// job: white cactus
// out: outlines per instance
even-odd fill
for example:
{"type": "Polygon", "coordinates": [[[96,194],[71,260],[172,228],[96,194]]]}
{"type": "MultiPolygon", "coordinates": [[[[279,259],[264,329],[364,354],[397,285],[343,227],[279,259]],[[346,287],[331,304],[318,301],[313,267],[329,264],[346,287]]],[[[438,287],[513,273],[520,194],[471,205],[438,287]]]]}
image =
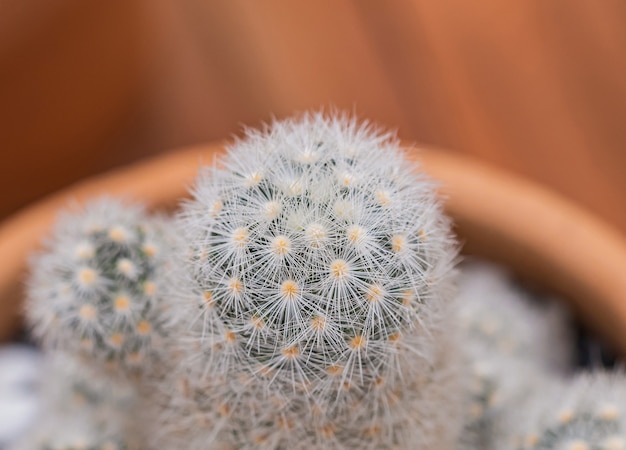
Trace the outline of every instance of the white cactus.
{"type": "Polygon", "coordinates": [[[147,215],[141,207],[103,198],[61,218],[44,250],[33,259],[27,306],[28,321],[45,348],[70,353],[55,355],[46,373],[52,380],[44,394],[45,409],[37,430],[15,448],[20,450],[245,449],[506,449],[626,450],[622,409],[626,403],[624,376],[602,374],[576,381],[568,390],[548,386],[541,400],[528,395],[546,381],[543,372],[569,369],[572,351],[566,318],[558,308],[534,304],[495,269],[482,266],[466,267],[461,282],[462,295],[454,303],[457,248],[431,181],[406,162],[394,137],[348,117],[312,114],[272,124],[261,131],[248,130],[245,140],[235,142],[215,167],[203,169],[175,225],[147,215]]]}
{"type": "Polygon", "coordinates": [[[88,366],[70,355],[59,352],[53,352],[46,355],[42,372],[46,374],[46,381],[41,392],[42,404],[41,416],[84,415],[91,417],[94,423],[101,425],[116,423],[120,429],[122,425],[131,427],[132,423],[133,411],[137,406],[137,391],[132,383],[123,383],[116,379],[112,379],[98,370],[88,366]]]}
{"type": "Polygon", "coordinates": [[[598,372],[581,374],[569,383],[555,382],[543,389],[534,392],[528,409],[511,421],[511,430],[506,440],[502,441],[503,448],[516,448],[520,450],[546,450],[550,449],[577,450],[626,450],[626,378],[623,372],[612,373],[598,372]]]}
{"type": "Polygon", "coordinates": [[[466,417],[467,423],[460,444],[461,449],[500,449],[501,436],[506,435],[510,410],[518,410],[530,392],[545,383],[548,373],[562,373],[567,369],[571,369],[574,353],[568,314],[556,303],[534,299],[529,294],[513,284],[503,269],[483,262],[472,262],[462,267],[459,283],[459,296],[455,306],[459,319],[460,333],[464,336],[463,347],[467,361],[467,375],[471,379],[470,396],[466,417]]]}
{"type": "Polygon", "coordinates": [[[46,375],[40,395],[41,405],[36,426],[20,441],[10,448],[17,450],[123,450],[138,449],[137,440],[140,433],[140,425],[134,418],[138,403],[137,394],[130,383],[125,384],[110,378],[78,361],[70,355],[55,352],[46,356],[41,372],[46,375]]]}
{"type": "Polygon", "coordinates": [[[26,305],[27,318],[32,326],[34,335],[48,348],[63,350],[84,358],[91,364],[95,362],[115,376],[126,376],[147,370],[152,359],[161,351],[160,346],[167,323],[167,317],[163,312],[166,287],[171,284],[170,279],[172,250],[165,221],[148,217],[140,206],[128,205],[114,199],[101,199],[90,203],[81,210],[61,216],[43,251],[32,260],[32,273],[26,305]]]}
{"type": "MultiPolygon", "coordinates": [[[[204,169],[193,190],[193,200],[185,204],[181,221],[188,243],[192,289],[197,299],[187,320],[194,324],[179,352],[186,356],[179,372],[172,375],[183,388],[183,395],[172,394],[167,413],[162,417],[161,428],[195,443],[188,448],[206,448],[218,441],[240,448],[321,448],[360,447],[451,448],[460,425],[454,410],[461,396],[455,369],[457,364],[447,310],[452,296],[451,280],[456,251],[448,220],[443,216],[431,182],[406,163],[394,138],[348,118],[316,114],[273,124],[263,131],[248,131],[247,138],[231,147],[220,168],[204,169]]],[[[189,311],[189,305],[180,305],[175,311],[189,311]]]]}
{"type": "Polygon", "coordinates": [[[572,330],[569,322],[570,318],[562,305],[552,299],[542,298],[534,298],[525,290],[514,284],[510,277],[503,268],[484,262],[473,262],[463,266],[459,280],[459,295],[456,306],[458,312],[460,325],[467,338],[465,342],[473,347],[473,352],[482,356],[497,354],[529,362],[559,373],[569,370],[573,364],[574,355],[572,330]]]}

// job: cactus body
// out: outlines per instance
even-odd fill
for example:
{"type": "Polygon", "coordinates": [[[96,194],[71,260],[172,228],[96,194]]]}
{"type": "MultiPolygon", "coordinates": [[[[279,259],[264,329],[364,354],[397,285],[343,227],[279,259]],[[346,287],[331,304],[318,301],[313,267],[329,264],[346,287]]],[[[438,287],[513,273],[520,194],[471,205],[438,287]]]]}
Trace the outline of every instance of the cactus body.
{"type": "Polygon", "coordinates": [[[189,424],[187,436],[197,436],[197,448],[205,448],[212,441],[226,442],[237,448],[343,448],[353,443],[374,447],[402,447],[447,448],[446,439],[454,441],[458,427],[451,414],[435,414],[457,406],[458,384],[450,369],[457,361],[454,350],[441,354],[453,334],[446,325],[451,289],[452,268],[456,253],[448,220],[444,217],[430,181],[414,173],[402,157],[397,143],[387,134],[379,134],[353,120],[316,114],[274,124],[263,131],[249,131],[246,140],[235,143],[219,167],[203,171],[193,190],[193,200],[186,204],[180,220],[189,246],[187,254],[195,303],[188,319],[194,325],[181,351],[187,358],[175,376],[185,386],[186,398],[172,398],[171,405],[210,425],[189,424]]]}
{"type": "Polygon", "coordinates": [[[137,404],[137,394],[130,383],[120,383],[81,363],[71,356],[58,352],[46,356],[42,370],[45,375],[45,383],[41,392],[42,402],[38,423],[28,435],[12,447],[13,450],[124,450],[139,449],[136,443],[138,432],[138,425],[134,420],[137,404]]]}
{"type": "Polygon", "coordinates": [[[140,206],[127,205],[112,199],[103,199],[87,204],[83,210],[62,216],[44,250],[33,259],[26,314],[36,335],[45,347],[69,352],[85,359],[90,364],[95,363],[115,376],[134,374],[145,369],[158,352],[167,322],[163,310],[163,291],[169,283],[168,267],[171,251],[169,247],[165,222],[155,219],[149,219],[140,206]]]}
{"type": "Polygon", "coordinates": [[[507,433],[508,419],[511,412],[517,410],[531,392],[546,382],[545,377],[552,372],[562,372],[570,368],[574,353],[567,315],[557,304],[544,301],[540,304],[528,294],[512,284],[504,271],[486,263],[471,263],[463,266],[459,280],[459,295],[456,306],[459,319],[460,332],[464,336],[463,347],[467,361],[467,373],[470,383],[467,422],[460,445],[460,449],[500,449],[501,437],[507,433]]]}
{"type": "Polygon", "coordinates": [[[536,392],[529,408],[511,424],[511,432],[508,438],[508,446],[523,450],[544,450],[553,449],[576,450],[621,450],[626,448],[626,378],[623,373],[604,373],[581,374],[567,385],[555,384],[541,392],[536,392]]]}

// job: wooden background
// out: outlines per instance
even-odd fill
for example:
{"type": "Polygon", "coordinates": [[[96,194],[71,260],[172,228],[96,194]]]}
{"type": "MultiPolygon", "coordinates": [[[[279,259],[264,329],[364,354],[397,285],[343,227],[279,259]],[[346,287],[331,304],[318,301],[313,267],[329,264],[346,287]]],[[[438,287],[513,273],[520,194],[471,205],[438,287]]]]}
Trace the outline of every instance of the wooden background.
{"type": "Polygon", "coordinates": [[[593,210],[626,233],[626,8],[623,0],[484,0],[478,3],[459,0],[319,0],[314,2],[301,0],[112,0],[106,3],[57,0],[44,9],[15,0],[0,0],[0,148],[3,158],[0,180],[0,217],[76,179],[148,155],[195,143],[227,137],[247,125],[311,108],[336,106],[396,129],[401,138],[467,153],[540,181],[593,210]]]}

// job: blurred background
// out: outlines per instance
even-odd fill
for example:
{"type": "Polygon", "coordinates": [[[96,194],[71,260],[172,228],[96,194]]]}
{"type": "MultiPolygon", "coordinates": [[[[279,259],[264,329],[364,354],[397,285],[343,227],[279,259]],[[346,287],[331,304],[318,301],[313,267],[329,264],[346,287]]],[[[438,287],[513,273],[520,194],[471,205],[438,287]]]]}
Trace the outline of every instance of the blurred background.
{"type": "Polygon", "coordinates": [[[626,8],[624,0],[484,0],[476,3],[463,0],[346,1],[230,0],[60,0],[48,1],[0,0],[0,201],[0,219],[51,192],[87,176],[154,154],[193,144],[226,138],[241,131],[242,124],[251,125],[311,108],[335,106],[397,130],[400,138],[474,156],[542,182],[599,214],[626,233],[626,8]]]}

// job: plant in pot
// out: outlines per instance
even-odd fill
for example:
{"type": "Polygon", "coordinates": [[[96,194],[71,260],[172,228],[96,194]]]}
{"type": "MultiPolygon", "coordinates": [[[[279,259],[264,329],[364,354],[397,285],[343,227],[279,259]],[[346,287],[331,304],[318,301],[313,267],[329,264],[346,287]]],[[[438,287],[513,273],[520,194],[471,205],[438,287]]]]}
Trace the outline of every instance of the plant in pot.
{"type": "MultiPolygon", "coordinates": [[[[294,121],[280,122],[235,144],[217,169],[209,169],[200,176],[175,225],[168,225],[140,211],[111,200],[93,203],[81,213],[62,218],[45,252],[35,264],[28,312],[45,345],[72,352],[77,366],[95,366],[107,395],[87,395],[96,410],[111,410],[118,420],[98,419],[84,427],[90,431],[77,440],[89,448],[145,447],[150,440],[154,448],[456,448],[462,433],[470,377],[465,369],[463,345],[458,341],[453,279],[456,248],[431,182],[408,167],[394,140],[352,120],[313,115],[294,121]],[[123,410],[143,420],[136,434],[139,444],[123,438],[131,421],[118,421],[123,410]]],[[[84,385],[85,374],[78,371],[74,385],[84,385]]]]}

